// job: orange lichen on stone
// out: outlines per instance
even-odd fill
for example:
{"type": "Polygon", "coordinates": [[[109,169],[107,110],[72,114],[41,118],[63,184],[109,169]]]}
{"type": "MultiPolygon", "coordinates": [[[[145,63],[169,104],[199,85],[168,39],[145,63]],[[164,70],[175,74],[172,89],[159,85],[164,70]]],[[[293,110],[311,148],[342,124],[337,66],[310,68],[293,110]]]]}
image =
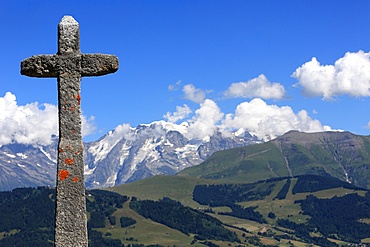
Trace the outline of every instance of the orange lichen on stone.
{"type": "Polygon", "coordinates": [[[71,109],[73,112],[75,110],[75,106],[72,106],[71,109]]]}
{"type": "Polygon", "coordinates": [[[68,177],[70,173],[66,170],[60,170],[58,174],[61,181],[62,180],[63,181],[68,178],[68,177]]]}
{"type": "Polygon", "coordinates": [[[80,153],[77,151],[74,153],[77,155],[80,153]]]}
{"type": "Polygon", "coordinates": [[[66,158],[65,161],[66,164],[69,165],[73,164],[74,163],[74,159],[70,158],[66,158]]]}
{"type": "Polygon", "coordinates": [[[79,93],[76,98],[78,101],[79,106],[80,105],[81,97],[79,93]]]}
{"type": "Polygon", "coordinates": [[[60,154],[61,153],[65,151],[63,149],[59,149],[60,154]]]}
{"type": "Polygon", "coordinates": [[[80,179],[76,176],[77,177],[72,178],[73,183],[74,182],[78,182],[79,180],[80,179]]]}

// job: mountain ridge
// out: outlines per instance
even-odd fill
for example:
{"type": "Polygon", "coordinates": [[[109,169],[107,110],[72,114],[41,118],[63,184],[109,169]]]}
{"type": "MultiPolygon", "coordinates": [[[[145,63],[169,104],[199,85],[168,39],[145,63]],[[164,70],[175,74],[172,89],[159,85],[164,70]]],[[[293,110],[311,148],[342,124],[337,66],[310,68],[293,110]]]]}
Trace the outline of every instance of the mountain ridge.
{"type": "Polygon", "coordinates": [[[361,136],[353,134],[349,132],[326,132],[306,133],[295,131],[291,131],[273,140],[263,143],[216,152],[208,159],[196,167],[192,167],[185,169],[178,174],[181,175],[186,175],[209,179],[215,179],[223,181],[235,180],[239,182],[245,181],[250,182],[277,177],[292,177],[297,175],[312,174],[335,177],[361,187],[370,189],[370,136],[361,136]]]}

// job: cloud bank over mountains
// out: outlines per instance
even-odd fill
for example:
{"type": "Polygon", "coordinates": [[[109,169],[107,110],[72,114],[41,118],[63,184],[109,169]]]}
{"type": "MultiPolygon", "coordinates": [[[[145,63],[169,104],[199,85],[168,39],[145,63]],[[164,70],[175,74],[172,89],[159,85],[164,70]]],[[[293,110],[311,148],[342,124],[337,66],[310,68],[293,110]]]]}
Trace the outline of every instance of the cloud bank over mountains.
{"type": "Polygon", "coordinates": [[[291,107],[287,106],[279,107],[275,105],[269,105],[261,99],[256,98],[248,102],[243,102],[237,106],[234,114],[227,114],[222,123],[222,126],[226,129],[242,129],[250,131],[253,134],[262,139],[266,137],[272,138],[283,134],[290,130],[297,130],[305,132],[331,131],[331,126],[324,126],[317,120],[312,119],[304,109],[295,114],[291,107]]]}
{"type": "MultiPolygon", "coordinates": [[[[16,96],[10,92],[7,92],[4,97],[0,97],[0,146],[3,145],[12,143],[27,144],[32,144],[47,145],[51,143],[52,139],[51,140],[52,135],[58,135],[58,108],[54,105],[45,103],[41,105],[37,102],[30,103],[23,106],[19,106],[16,100],[16,96]]],[[[87,118],[82,115],[82,135],[85,136],[95,131],[95,127],[93,123],[94,117],[87,118]]]]}
{"type": "MultiPolygon", "coordinates": [[[[234,113],[223,113],[218,106],[213,100],[207,99],[200,104],[200,108],[195,111],[195,115],[190,119],[185,120],[189,125],[187,132],[187,137],[204,140],[213,133],[216,129],[220,129],[225,136],[229,135],[234,131],[242,129],[262,139],[269,139],[283,134],[292,129],[307,132],[330,131],[330,126],[324,126],[317,120],[311,118],[304,109],[295,114],[291,107],[287,106],[279,107],[276,105],[270,105],[260,98],[256,98],[248,102],[243,102],[237,106],[234,113]]],[[[167,113],[165,116],[181,115],[181,112],[175,112],[173,113],[167,113]]],[[[182,107],[177,109],[181,111],[182,107]]],[[[177,119],[179,122],[181,119],[177,119]]]]}
{"type": "Polygon", "coordinates": [[[34,144],[32,143],[49,144],[51,141],[51,134],[57,134],[57,107],[50,104],[46,104],[40,105],[36,102],[30,103],[23,106],[18,106],[15,95],[9,92],[7,92],[4,97],[0,97],[0,145],[8,144],[14,142],[24,144],[34,144]]]}
{"type": "MultiPolygon", "coordinates": [[[[305,109],[296,112],[289,106],[278,106],[264,101],[269,99],[278,100],[283,99],[286,95],[286,90],[280,82],[270,82],[264,74],[245,82],[232,83],[223,93],[223,100],[230,98],[246,98],[250,100],[243,102],[236,106],[234,112],[225,113],[220,108],[215,100],[207,98],[208,91],[197,88],[192,84],[181,85],[181,80],[169,86],[168,90],[173,91],[182,89],[184,98],[198,104],[198,108],[193,110],[187,105],[177,106],[175,112],[166,112],[163,117],[167,122],[182,124],[187,128],[187,137],[201,140],[205,140],[217,129],[221,130],[224,135],[228,135],[233,131],[241,129],[248,131],[260,138],[272,138],[283,134],[292,129],[306,132],[329,131],[332,127],[322,125],[319,121],[311,118],[305,109]]],[[[313,58],[295,70],[291,76],[299,81],[294,86],[301,88],[303,95],[310,97],[320,97],[324,100],[333,100],[337,97],[345,94],[356,97],[370,97],[370,53],[360,52],[354,53],[348,52],[332,65],[321,65],[317,59],[313,58]]],[[[51,141],[51,135],[58,135],[57,106],[49,104],[30,103],[23,106],[18,105],[14,94],[7,92],[0,100],[0,145],[13,143],[48,145],[51,141]]],[[[83,136],[93,133],[95,129],[93,116],[88,118],[83,115],[82,124],[83,136]]],[[[117,125],[117,131],[124,132],[130,128],[129,124],[117,125]]]]}

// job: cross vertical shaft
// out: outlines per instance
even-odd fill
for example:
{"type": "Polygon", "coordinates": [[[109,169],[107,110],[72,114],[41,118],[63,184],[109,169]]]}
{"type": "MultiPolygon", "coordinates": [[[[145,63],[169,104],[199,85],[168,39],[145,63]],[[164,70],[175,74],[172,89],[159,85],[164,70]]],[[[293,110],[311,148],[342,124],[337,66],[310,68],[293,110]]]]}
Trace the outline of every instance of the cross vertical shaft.
{"type": "Polygon", "coordinates": [[[118,58],[112,55],[96,54],[81,54],[80,49],[80,37],[79,24],[70,16],[64,16],[58,26],[58,53],[54,55],[43,55],[33,56],[21,62],[21,74],[33,77],[56,77],[58,82],[58,98],[59,134],[58,157],[56,187],[55,242],[56,247],[76,246],[87,247],[88,245],[85,191],[84,184],[84,170],[83,147],[81,132],[81,109],[80,82],[82,76],[97,76],[115,72],[118,68],[118,58]]]}
{"type": "Polygon", "coordinates": [[[79,27],[77,22],[71,18],[63,18],[58,27],[58,55],[64,58],[59,66],[58,87],[59,136],[58,155],[58,161],[56,195],[55,228],[55,247],[72,246],[71,238],[79,244],[78,246],[88,246],[86,208],[84,184],[84,176],[83,149],[81,129],[80,85],[81,75],[79,70],[80,66],[79,27]]]}

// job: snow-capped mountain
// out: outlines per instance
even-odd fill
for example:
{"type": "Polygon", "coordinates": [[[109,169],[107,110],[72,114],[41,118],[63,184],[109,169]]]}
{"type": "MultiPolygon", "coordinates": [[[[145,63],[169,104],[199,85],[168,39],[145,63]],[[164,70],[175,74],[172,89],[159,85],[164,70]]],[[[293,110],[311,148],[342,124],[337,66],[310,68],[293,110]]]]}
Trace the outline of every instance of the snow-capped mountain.
{"type": "MultiPolygon", "coordinates": [[[[97,188],[113,186],[134,181],[159,174],[175,174],[185,168],[199,164],[216,151],[257,143],[259,140],[243,130],[227,135],[223,134],[218,130],[214,131],[213,135],[208,135],[201,140],[190,136],[187,123],[179,124],[162,121],[158,121],[133,128],[128,125],[120,125],[95,142],[85,143],[85,180],[87,188],[97,188]]],[[[55,186],[57,151],[57,139],[55,138],[50,146],[24,145],[18,144],[4,145],[0,147],[0,190],[8,190],[18,187],[48,185],[55,186]]]]}
{"type": "Polygon", "coordinates": [[[53,138],[52,144],[47,146],[15,144],[4,145],[0,147],[0,191],[9,190],[19,187],[53,186],[55,183],[55,179],[57,156],[56,152],[57,148],[57,139],[53,138]]]}

